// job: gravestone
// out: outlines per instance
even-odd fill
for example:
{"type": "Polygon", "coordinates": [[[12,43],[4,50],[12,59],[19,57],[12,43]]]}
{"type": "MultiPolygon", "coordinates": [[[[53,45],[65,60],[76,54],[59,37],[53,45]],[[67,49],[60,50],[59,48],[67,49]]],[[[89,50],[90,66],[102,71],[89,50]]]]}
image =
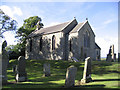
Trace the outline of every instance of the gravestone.
{"type": "Polygon", "coordinates": [[[16,68],[17,68],[16,75],[16,81],[18,82],[22,82],[27,81],[27,74],[25,69],[26,65],[26,61],[24,57],[22,56],[21,55],[18,59],[18,64],[16,68]]]}
{"type": "Polygon", "coordinates": [[[77,72],[77,67],[76,67],[72,65],[73,66],[68,67],[67,70],[66,74],[65,87],[73,87],[75,83],[75,76],[77,72]]]}
{"type": "Polygon", "coordinates": [[[87,83],[92,81],[91,74],[91,58],[89,57],[88,56],[85,60],[84,70],[83,74],[83,78],[81,80],[81,84],[87,83]]]}
{"type": "Polygon", "coordinates": [[[2,45],[2,76],[1,74],[2,78],[2,84],[7,84],[7,69],[9,61],[9,56],[6,50],[5,49],[6,45],[7,47],[7,42],[5,40],[2,45]]]}
{"type": "Polygon", "coordinates": [[[43,76],[45,77],[50,76],[50,64],[49,63],[45,63],[43,66],[43,74],[44,72],[43,76]]]}
{"type": "Polygon", "coordinates": [[[74,57],[70,58],[75,62],[80,62],[74,57]]]}
{"type": "Polygon", "coordinates": [[[12,70],[13,68],[13,73],[16,73],[17,69],[16,71],[17,67],[16,65],[13,65],[12,70]]]}
{"type": "Polygon", "coordinates": [[[107,55],[106,61],[116,61],[116,54],[114,52],[114,45],[111,45],[109,51],[109,53],[107,55]]]}

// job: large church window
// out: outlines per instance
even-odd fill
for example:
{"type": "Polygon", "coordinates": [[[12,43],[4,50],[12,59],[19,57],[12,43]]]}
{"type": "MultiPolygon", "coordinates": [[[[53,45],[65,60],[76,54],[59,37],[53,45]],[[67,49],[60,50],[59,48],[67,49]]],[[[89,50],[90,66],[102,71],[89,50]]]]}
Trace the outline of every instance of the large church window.
{"type": "Polygon", "coordinates": [[[30,41],[30,53],[32,50],[32,38],[30,41]]]}
{"type": "Polygon", "coordinates": [[[88,31],[86,31],[84,35],[84,47],[90,47],[90,35],[88,31]]]}
{"type": "Polygon", "coordinates": [[[56,44],[55,39],[56,39],[54,34],[52,37],[52,50],[55,50],[55,42],[56,44]]]}
{"type": "Polygon", "coordinates": [[[42,38],[41,36],[39,46],[41,52],[42,48],[42,38]]]}

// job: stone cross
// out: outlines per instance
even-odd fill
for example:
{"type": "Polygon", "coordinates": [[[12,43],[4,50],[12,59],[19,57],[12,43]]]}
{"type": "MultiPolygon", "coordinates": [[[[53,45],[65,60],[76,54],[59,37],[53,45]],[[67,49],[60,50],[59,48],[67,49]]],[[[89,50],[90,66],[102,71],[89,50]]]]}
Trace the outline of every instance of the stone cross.
{"type": "Polygon", "coordinates": [[[91,58],[89,57],[88,56],[85,60],[84,70],[83,75],[83,79],[82,77],[81,82],[82,84],[87,83],[92,81],[91,74],[91,58]]]}
{"type": "Polygon", "coordinates": [[[26,61],[24,57],[22,56],[21,56],[18,58],[18,62],[16,74],[16,81],[19,82],[23,82],[27,80],[27,74],[25,69],[26,65],[26,61]]]}
{"type": "Polygon", "coordinates": [[[44,72],[43,76],[48,77],[46,76],[50,76],[50,64],[49,63],[45,63],[43,66],[43,74],[44,72]]]}
{"type": "Polygon", "coordinates": [[[76,67],[72,65],[73,66],[68,67],[67,70],[66,74],[65,87],[73,87],[75,83],[75,76],[77,72],[77,67],[76,67]]]}
{"type": "Polygon", "coordinates": [[[2,45],[2,61],[1,59],[2,63],[1,61],[2,65],[2,76],[1,74],[2,78],[2,84],[6,84],[7,82],[7,69],[9,61],[9,56],[6,50],[5,49],[6,45],[7,47],[7,42],[5,40],[2,45]]]}

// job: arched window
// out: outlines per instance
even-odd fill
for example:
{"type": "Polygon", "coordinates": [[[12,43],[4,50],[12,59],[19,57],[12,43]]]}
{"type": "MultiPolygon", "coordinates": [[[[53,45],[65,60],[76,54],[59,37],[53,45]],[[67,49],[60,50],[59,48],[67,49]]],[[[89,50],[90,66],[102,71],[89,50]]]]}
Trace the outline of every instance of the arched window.
{"type": "Polygon", "coordinates": [[[72,50],[72,42],[70,38],[69,48],[71,52],[72,50]]]}
{"type": "Polygon", "coordinates": [[[30,53],[32,50],[32,39],[30,39],[30,53]]]}
{"type": "Polygon", "coordinates": [[[41,52],[42,49],[42,37],[40,37],[40,41],[39,46],[41,52]]]}
{"type": "Polygon", "coordinates": [[[56,44],[55,39],[56,39],[54,34],[52,37],[52,50],[55,50],[55,42],[56,44]]]}
{"type": "Polygon", "coordinates": [[[84,35],[84,47],[90,47],[90,35],[88,31],[86,31],[84,35]]]}

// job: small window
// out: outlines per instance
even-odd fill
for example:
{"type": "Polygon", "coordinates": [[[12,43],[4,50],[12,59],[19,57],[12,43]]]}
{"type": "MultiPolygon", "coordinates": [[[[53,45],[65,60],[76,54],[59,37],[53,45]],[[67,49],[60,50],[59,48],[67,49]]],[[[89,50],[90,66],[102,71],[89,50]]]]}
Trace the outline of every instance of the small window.
{"type": "Polygon", "coordinates": [[[42,38],[41,36],[39,46],[41,52],[42,48],[42,38]]]}
{"type": "Polygon", "coordinates": [[[72,50],[72,43],[70,38],[69,48],[71,52],[72,50]]]}
{"type": "Polygon", "coordinates": [[[52,37],[52,50],[55,50],[55,42],[56,44],[55,39],[56,39],[54,34],[52,37]]]}
{"type": "Polygon", "coordinates": [[[32,38],[30,41],[30,53],[32,50],[32,38]]]}
{"type": "Polygon", "coordinates": [[[97,51],[97,55],[99,55],[99,51],[97,51]]]}

